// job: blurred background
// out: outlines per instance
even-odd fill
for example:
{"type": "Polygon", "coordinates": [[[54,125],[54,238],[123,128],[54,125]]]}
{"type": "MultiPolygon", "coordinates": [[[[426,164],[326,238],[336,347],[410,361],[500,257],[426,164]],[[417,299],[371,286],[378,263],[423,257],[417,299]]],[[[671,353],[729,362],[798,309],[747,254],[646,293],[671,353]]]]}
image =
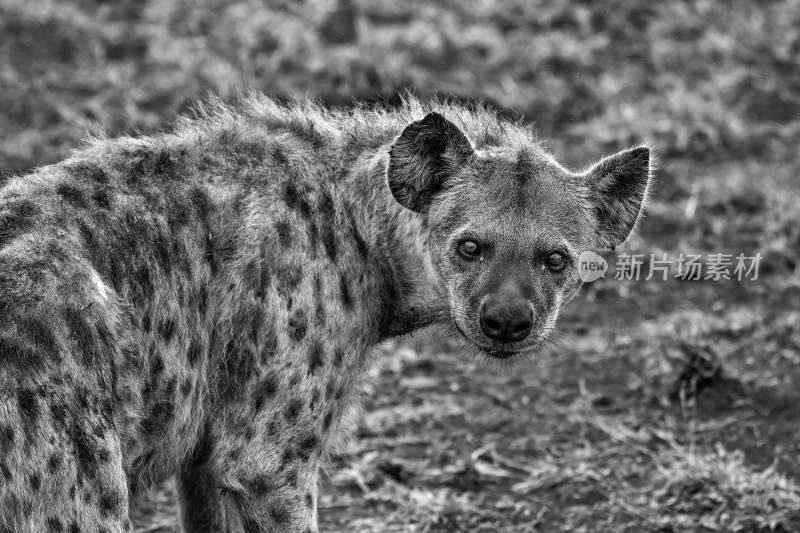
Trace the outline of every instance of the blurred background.
{"type": "MultiPolygon", "coordinates": [[[[658,149],[660,162],[647,219],[625,249],[648,254],[763,254],[757,281],[596,281],[562,313],[560,342],[511,369],[484,365],[460,353],[459,348],[426,333],[381,346],[366,391],[366,405],[353,440],[322,476],[321,531],[374,532],[406,531],[737,532],[800,532],[800,256],[800,2],[789,0],[711,2],[558,1],[220,0],[0,0],[0,179],[64,158],[89,133],[148,133],[169,127],[175,116],[212,92],[230,98],[243,88],[255,88],[280,98],[311,97],[334,107],[358,101],[398,105],[400,91],[486,103],[506,117],[534,122],[546,147],[573,169],[633,143],[650,142],[658,149]]],[[[177,531],[172,488],[168,483],[134,505],[138,532],[177,531]]]]}

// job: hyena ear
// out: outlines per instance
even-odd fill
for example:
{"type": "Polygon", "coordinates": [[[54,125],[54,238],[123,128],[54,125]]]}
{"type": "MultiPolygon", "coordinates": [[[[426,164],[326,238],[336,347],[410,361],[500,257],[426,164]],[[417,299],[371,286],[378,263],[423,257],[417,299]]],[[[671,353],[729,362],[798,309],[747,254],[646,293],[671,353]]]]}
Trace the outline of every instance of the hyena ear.
{"type": "Polygon", "coordinates": [[[446,186],[447,180],[454,175],[457,170],[471,161],[475,156],[474,150],[465,135],[458,127],[438,113],[432,111],[422,119],[408,125],[390,149],[387,173],[389,187],[395,199],[406,208],[422,213],[427,209],[434,194],[446,186]]]}
{"type": "Polygon", "coordinates": [[[641,146],[623,151],[603,159],[584,174],[585,184],[590,192],[590,200],[594,208],[597,224],[597,246],[615,248],[626,241],[641,216],[646,198],[652,170],[650,147],[641,146]]]}

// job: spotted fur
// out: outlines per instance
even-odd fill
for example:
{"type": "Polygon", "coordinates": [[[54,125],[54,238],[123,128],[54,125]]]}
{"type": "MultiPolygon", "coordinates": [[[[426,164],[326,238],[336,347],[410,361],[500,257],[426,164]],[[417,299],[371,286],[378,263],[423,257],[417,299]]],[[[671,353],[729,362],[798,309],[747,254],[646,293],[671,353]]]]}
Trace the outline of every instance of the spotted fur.
{"type": "Polygon", "coordinates": [[[285,106],[255,94],[234,107],[213,101],[200,106],[195,117],[180,120],[173,133],[141,138],[96,139],[66,161],[11,180],[0,191],[0,531],[130,531],[128,508],[131,496],[167,477],[177,477],[186,531],[316,531],[316,473],[353,402],[355,387],[369,362],[369,348],[385,338],[436,323],[460,333],[470,347],[493,353],[479,337],[474,315],[475,305],[509,264],[531,278],[530,300],[541,317],[537,329],[544,336],[560,306],[579,285],[573,269],[559,277],[542,274],[538,254],[554,242],[574,254],[582,247],[623,240],[635,222],[646,190],[650,164],[643,151],[603,161],[597,169],[581,174],[567,172],[537,145],[528,128],[502,121],[489,111],[410,100],[399,110],[361,108],[334,112],[306,102],[285,106]],[[497,262],[485,272],[460,264],[453,253],[455,238],[474,225],[493,232],[497,262]]]}

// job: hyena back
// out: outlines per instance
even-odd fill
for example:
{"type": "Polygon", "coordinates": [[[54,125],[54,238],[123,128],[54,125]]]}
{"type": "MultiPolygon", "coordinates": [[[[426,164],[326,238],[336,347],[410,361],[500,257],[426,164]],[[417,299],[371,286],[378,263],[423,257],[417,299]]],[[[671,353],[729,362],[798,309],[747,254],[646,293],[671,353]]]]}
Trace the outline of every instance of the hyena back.
{"type": "Polygon", "coordinates": [[[361,109],[331,112],[306,102],[285,107],[258,95],[235,107],[212,102],[194,118],[181,120],[173,133],[146,138],[98,139],[66,161],[11,180],[0,192],[0,531],[129,531],[128,506],[130,495],[169,476],[177,477],[185,531],[316,531],[316,472],[352,402],[353,391],[368,362],[369,347],[384,339],[435,323],[456,333],[471,350],[503,359],[537,349],[552,330],[560,307],[579,290],[577,258],[581,250],[622,243],[639,217],[649,181],[649,149],[642,147],[621,152],[580,173],[568,172],[534,142],[532,132],[485,111],[409,100],[401,110],[361,109]]]}

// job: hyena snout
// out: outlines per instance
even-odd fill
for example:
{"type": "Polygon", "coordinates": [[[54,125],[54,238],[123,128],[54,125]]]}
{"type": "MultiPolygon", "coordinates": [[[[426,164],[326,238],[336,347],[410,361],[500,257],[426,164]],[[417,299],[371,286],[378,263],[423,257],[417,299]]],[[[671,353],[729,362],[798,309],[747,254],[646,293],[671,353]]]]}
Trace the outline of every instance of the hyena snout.
{"type": "Polygon", "coordinates": [[[523,341],[531,331],[534,319],[534,314],[527,300],[520,295],[510,295],[506,293],[495,293],[486,298],[480,310],[480,326],[485,336],[502,343],[523,341]]]}

